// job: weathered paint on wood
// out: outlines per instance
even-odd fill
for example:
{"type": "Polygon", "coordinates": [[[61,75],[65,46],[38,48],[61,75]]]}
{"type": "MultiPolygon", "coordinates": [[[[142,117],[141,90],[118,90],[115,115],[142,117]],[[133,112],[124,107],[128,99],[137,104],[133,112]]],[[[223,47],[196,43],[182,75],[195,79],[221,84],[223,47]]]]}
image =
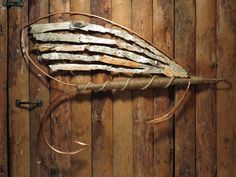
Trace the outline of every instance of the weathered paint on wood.
{"type": "MultiPolygon", "coordinates": [[[[122,177],[124,176],[129,177],[133,177],[133,122],[132,115],[133,117],[132,102],[132,91],[127,91],[119,93],[118,92],[113,94],[113,177],[122,177]]],[[[129,28],[131,27],[131,0],[112,0],[112,21],[116,22],[129,28]]],[[[118,77],[113,77],[113,81],[121,80],[123,79],[127,79],[127,77],[117,76],[118,77]]]]}
{"type": "MultiPolygon", "coordinates": [[[[65,151],[70,151],[71,147],[71,112],[70,101],[67,101],[58,106],[55,110],[52,111],[51,116],[51,144],[58,149],[65,151]]],[[[71,177],[71,156],[65,156],[52,152],[51,155],[51,176],[64,176],[71,177]]],[[[50,0],[49,9],[50,7],[50,13],[61,11],[70,11],[70,0],[59,1],[61,0],[50,0]]],[[[55,82],[56,81],[51,81],[51,91],[50,93],[51,101],[59,95],[64,93],[62,92],[69,88],[67,88],[59,83],[55,82]]],[[[50,22],[57,22],[62,21],[69,20],[69,15],[60,15],[56,16],[50,18],[50,22]]],[[[58,76],[57,78],[66,82],[70,82],[70,77],[66,76],[58,76]]]]}
{"type": "MultiPolygon", "coordinates": [[[[77,139],[85,143],[89,144],[89,147],[78,155],[72,156],[71,159],[71,163],[72,177],[92,177],[92,138],[91,115],[91,94],[88,94],[84,95],[79,95],[75,98],[72,101],[71,107],[72,111],[72,140],[77,139]]],[[[71,0],[71,11],[77,11],[81,12],[90,13],[90,0],[71,0]]],[[[86,74],[78,73],[80,75],[76,76],[78,75],[73,76],[71,82],[80,84],[90,82],[91,78],[90,74],[86,74]]],[[[73,20],[82,20],[88,22],[90,21],[88,20],[90,19],[79,16],[71,16],[72,21],[73,20]]]]}
{"type": "MultiPolygon", "coordinates": [[[[0,102],[1,107],[0,112],[0,141],[1,139],[0,148],[0,176],[8,176],[8,155],[7,157],[8,151],[7,140],[8,136],[7,129],[7,122],[8,124],[7,117],[7,51],[8,43],[6,42],[8,38],[7,15],[7,9],[1,8],[0,11],[0,22],[2,30],[0,36],[0,44],[1,42],[0,49],[0,99],[1,97],[0,102]]],[[[0,0],[0,4],[2,4],[4,0],[0,0]]]]}
{"type": "MultiPolygon", "coordinates": [[[[153,3],[153,42],[157,47],[161,49],[169,55],[173,57],[174,33],[174,0],[154,0],[153,3]]],[[[173,119],[154,126],[154,177],[172,177],[174,172],[173,171],[174,150],[173,139],[173,119]]],[[[160,116],[166,112],[170,107],[173,103],[171,96],[171,89],[155,89],[154,94],[154,118],[160,116]]]]}
{"type": "MultiPolygon", "coordinates": [[[[216,117],[216,95],[215,91],[208,86],[198,86],[196,90],[197,91],[196,100],[196,176],[201,177],[216,177],[216,117]]],[[[215,0],[211,0],[205,1],[197,0],[196,3],[196,68],[196,75],[204,77],[216,78],[216,41],[215,37],[216,33],[216,5],[215,0]]]]}
{"type": "MultiPolygon", "coordinates": [[[[175,177],[184,177],[195,176],[195,98],[194,89],[192,88],[190,92],[189,97],[182,109],[182,111],[179,111],[175,116],[175,177]]],[[[191,75],[195,74],[195,0],[188,1],[182,0],[176,0],[175,3],[175,57],[176,61],[182,64],[188,70],[191,75]]],[[[185,87],[181,87],[181,91],[177,88],[176,99],[177,101],[181,97],[184,91],[185,87]]]]}
{"type": "Polygon", "coordinates": [[[235,106],[236,108],[236,69],[235,71],[236,63],[236,25],[235,27],[236,21],[236,0],[218,0],[217,3],[217,61],[217,77],[227,79],[232,85],[231,89],[225,89],[217,91],[217,151],[217,173],[218,177],[224,176],[227,177],[236,176],[236,170],[235,166],[236,162],[236,152],[235,148],[236,144],[236,118],[235,120],[236,111],[235,106]]]}
{"type": "MultiPolygon", "coordinates": [[[[92,143],[93,153],[92,151],[93,159],[93,177],[108,177],[112,176],[113,172],[113,166],[112,137],[112,96],[110,92],[105,92],[103,93],[94,93],[92,96],[92,132],[93,136],[92,139],[92,143]]],[[[111,17],[111,0],[103,0],[99,1],[95,0],[90,0],[91,9],[91,13],[97,15],[110,19],[111,17]]],[[[108,80],[111,80],[110,76],[104,72],[100,72],[92,76],[92,81],[98,83],[103,83],[108,80]]],[[[100,25],[105,26],[104,21],[100,21],[92,18],[91,23],[97,23],[100,25]]]]}
{"type": "MultiPolygon", "coordinates": [[[[29,118],[29,114],[28,110],[24,109],[20,109],[16,107],[16,99],[20,99],[25,101],[29,101],[28,72],[28,67],[25,61],[22,56],[21,52],[20,41],[20,27],[27,23],[28,19],[28,1],[26,0],[22,8],[10,8],[8,11],[9,19],[9,39],[8,58],[8,90],[9,98],[8,96],[9,108],[9,143],[11,158],[9,161],[10,168],[10,172],[12,177],[20,177],[18,176],[30,177],[30,143],[29,118]]],[[[28,46],[25,47],[28,48],[28,46]]]]}
{"type": "MultiPolygon", "coordinates": [[[[133,94],[133,141],[134,169],[134,177],[149,177],[153,176],[153,129],[147,129],[146,121],[153,119],[153,90],[146,90],[144,91],[134,91],[133,94]]],[[[146,1],[134,0],[132,2],[132,27],[134,31],[144,36],[147,40],[152,40],[152,1],[150,0],[146,1]]]]}

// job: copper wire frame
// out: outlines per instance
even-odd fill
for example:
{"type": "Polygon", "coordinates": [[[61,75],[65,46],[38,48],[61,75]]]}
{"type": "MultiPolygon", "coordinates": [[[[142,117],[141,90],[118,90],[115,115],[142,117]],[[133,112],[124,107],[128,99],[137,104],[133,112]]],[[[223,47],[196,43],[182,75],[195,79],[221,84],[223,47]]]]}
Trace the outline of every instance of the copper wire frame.
{"type": "MultiPolygon", "coordinates": [[[[76,15],[99,19],[128,32],[134,35],[135,35],[154,47],[159,51],[163,53],[165,52],[163,52],[150,42],[135,32],[117,23],[102,17],[95,15],[87,13],[77,12],[73,12],[69,11],[71,12],[60,12],[52,13],[42,17],[30,22],[21,28],[20,32],[21,38],[21,48],[23,55],[24,58],[29,60],[31,64],[32,64],[43,74],[47,77],[61,84],[77,88],[78,86],[77,84],[65,82],[54,77],[47,73],[38,66],[33,60],[30,56],[25,46],[24,31],[28,29],[31,25],[46,18],[47,18],[58,15],[76,15]]],[[[82,148],[79,148],[75,150],[69,151],[64,151],[57,149],[51,145],[47,139],[46,139],[43,129],[44,131],[44,125],[47,118],[49,117],[51,110],[55,109],[61,102],[70,99],[73,95],[67,96],[69,95],[62,96],[60,95],[52,101],[52,103],[46,111],[42,119],[41,128],[42,136],[45,142],[51,150],[57,153],[65,155],[73,155],[78,153],[82,151],[88,147],[89,145],[85,143],[78,141],[72,141],[78,145],[82,146],[82,148]]],[[[174,114],[185,102],[187,98],[187,94],[189,90],[191,83],[189,78],[187,89],[186,87],[186,89],[183,95],[179,101],[168,111],[161,116],[152,120],[148,121],[147,122],[147,126],[149,127],[167,120],[171,118],[174,114]]],[[[155,78],[155,74],[151,79],[149,83],[141,89],[143,90],[148,88],[152,83],[155,78]]],[[[129,78],[124,86],[121,90],[121,91],[125,89],[129,82],[132,78],[129,78]]],[[[104,84],[98,91],[100,91],[104,89],[107,83],[106,81],[104,84]]],[[[169,83],[167,84],[165,88],[169,86],[174,79],[175,78],[171,78],[169,83]]],[[[170,55],[164,54],[168,57],[173,60],[173,57],[169,56],[170,55]]]]}

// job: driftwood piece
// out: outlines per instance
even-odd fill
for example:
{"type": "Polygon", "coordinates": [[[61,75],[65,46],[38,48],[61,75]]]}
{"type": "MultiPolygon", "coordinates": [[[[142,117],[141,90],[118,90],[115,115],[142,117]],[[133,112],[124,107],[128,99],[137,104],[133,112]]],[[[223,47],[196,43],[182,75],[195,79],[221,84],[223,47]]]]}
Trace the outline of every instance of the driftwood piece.
{"type": "Polygon", "coordinates": [[[60,53],[52,52],[54,53],[48,53],[42,54],[42,59],[47,60],[62,60],[77,61],[92,62],[100,62],[113,65],[123,66],[131,68],[145,68],[146,65],[141,64],[136,62],[120,58],[116,58],[105,55],[93,55],[91,56],[78,54],[60,53]]]}
{"type": "Polygon", "coordinates": [[[108,65],[100,64],[83,64],[65,63],[61,63],[59,64],[55,64],[49,65],[49,69],[50,68],[52,72],[61,71],[86,71],[97,70],[101,70],[113,72],[120,73],[120,72],[127,73],[137,73],[142,74],[140,73],[158,74],[162,74],[163,72],[164,71],[157,69],[159,68],[153,67],[146,68],[140,69],[133,69],[117,67],[112,66],[108,65]]]}

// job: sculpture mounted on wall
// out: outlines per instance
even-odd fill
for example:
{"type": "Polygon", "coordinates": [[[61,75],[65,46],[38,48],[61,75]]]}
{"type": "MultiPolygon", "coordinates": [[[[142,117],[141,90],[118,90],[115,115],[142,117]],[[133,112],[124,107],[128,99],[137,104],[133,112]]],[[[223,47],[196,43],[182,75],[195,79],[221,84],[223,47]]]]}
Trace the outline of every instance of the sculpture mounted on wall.
{"type": "Polygon", "coordinates": [[[174,61],[174,59],[164,53],[142,37],[131,30],[114,22],[98,16],[90,14],[75,12],[58,12],[60,13],[51,14],[33,21],[22,28],[21,35],[21,41],[22,51],[25,57],[47,77],[60,83],[75,88],[68,93],[59,96],[52,101],[52,105],[48,108],[43,117],[42,122],[42,135],[47,145],[54,151],[58,153],[71,155],[80,152],[85,149],[88,145],[78,141],[73,141],[83,147],[77,150],[66,152],[60,151],[52,146],[45,137],[43,129],[45,120],[49,117],[51,110],[56,108],[62,101],[70,99],[82,91],[90,90],[95,91],[116,90],[121,91],[127,89],[145,89],[157,87],[162,87],[166,88],[172,85],[177,84],[188,85],[182,97],[168,112],[157,118],[147,122],[147,126],[152,126],[156,124],[167,120],[172,117],[175,112],[183,105],[186,100],[188,91],[191,83],[195,84],[202,83],[215,83],[219,80],[190,77],[185,69],[174,61]],[[76,74],[75,70],[89,72],[94,70],[100,70],[108,72],[129,74],[145,76],[144,78],[136,78],[132,77],[123,81],[107,81],[101,84],[97,84],[90,82],[86,84],[74,83],[68,83],[57,78],[52,75],[54,73],[60,74],[61,71],[76,74]],[[85,16],[91,18],[95,18],[106,22],[109,27],[105,27],[97,24],[87,23],[80,21],[71,21],[56,23],[35,24],[40,20],[61,14],[78,15],[85,16]],[[49,66],[51,75],[42,70],[40,66],[31,59],[30,55],[25,46],[25,32],[28,27],[30,37],[34,43],[33,51],[37,54],[41,63],[49,66]]]}

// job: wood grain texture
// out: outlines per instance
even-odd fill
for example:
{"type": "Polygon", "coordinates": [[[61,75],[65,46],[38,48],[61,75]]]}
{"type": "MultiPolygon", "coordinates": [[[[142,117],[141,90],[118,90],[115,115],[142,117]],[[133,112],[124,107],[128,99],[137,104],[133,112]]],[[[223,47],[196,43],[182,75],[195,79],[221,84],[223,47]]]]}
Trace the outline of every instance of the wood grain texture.
{"type": "MultiPolygon", "coordinates": [[[[29,101],[28,72],[28,67],[23,57],[22,56],[20,44],[20,29],[23,25],[27,23],[28,19],[28,1],[26,0],[22,8],[10,8],[8,12],[9,35],[8,66],[8,90],[9,98],[8,96],[9,108],[9,143],[11,158],[9,162],[11,175],[13,177],[20,177],[18,176],[30,177],[30,155],[29,118],[29,111],[26,109],[20,109],[16,107],[16,99],[20,99],[25,101],[29,101]]],[[[26,45],[28,45],[27,42],[26,40],[26,45]]],[[[28,46],[25,47],[28,48],[28,46]]]]}
{"type": "MultiPolygon", "coordinates": [[[[164,52],[173,57],[174,33],[174,4],[173,0],[154,0],[153,3],[153,43],[160,49],[164,52]]],[[[173,142],[173,119],[154,126],[154,177],[173,177],[173,155],[174,151],[173,142]]],[[[171,89],[156,89],[154,92],[154,117],[160,116],[166,112],[170,107],[173,103],[171,96],[171,89]]]]}
{"type": "MultiPolygon", "coordinates": [[[[175,177],[184,177],[195,176],[195,100],[194,87],[190,92],[189,97],[182,110],[177,113],[175,117],[175,177]]],[[[175,3],[175,58],[177,62],[184,66],[184,67],[191,75],[195,75],[195,1],[191,0],[190,1],[180,0],[176,0],[175,3]]],[[[180,90],[177,87],[176,94],[176,100],[179,100],[182,95],[184,91],[185,87],[181,87],[180,90]]]]}
{"type": "Polygon", "coordinates": [[[225,90],[225,89],[217,91],[217,176],[220,177],[222,176],[227,177],[236,176],[236,170],[235,166],[236,162],[236,152],[235,148],[236,144],[236,118],[235,120],[236,111],[235,106],[236,108],[236,69],[235,71],[236,63],[236,25],[235,27],[236,21],[236,0],[230,0],[226,1],[222,0],[218,0],[217,3],[217,53],[217,77],[227,79],[232,85],[231,89],[225,90]]]}
{"type": "MultiPolygon", "coordinates": [[[[56,109],[52,111],[51,116],[51,123],[50,121],[51,129],[51,144],[58,149],[65,151],[69,151],[72,149],[71,146],[71,108],[70,101],[68,101],[60,104],[56,109]]],[[[65,176],[70,177],[71,175],[71,157],[69,156],[58,154],[52,151],[51,158],[51,177],[65,176]]],[[[63,1],[57,0],[50,0],[49,8],[51,13],[62,11],[70,11],[70,0],[64,0],[63,1]]],[[[70,89],[61,84],[51,80],[50,86],[51,84],[51,91],[50,93],[51,101],[59,95],[66,94],[62,92],[70,89]]],[[[50,18],[50,22],[54,22],[69,21],[69,16],[67,15],[59,15],[50,18]]],[[[66,82],[70,82],[70,77],[61,75],[56,78],[66,82]]]]}
{"type": "MultiPolygon", "coordinates": [[[[0,102],[1,107],[0,112],[0,141],[1,139],[0,148],[0,176],[8,176],[8,160],[7,153],[8,155],[7,138],[8,138],[7,127],[8,123],[7,118],[7,62],[7,41],[8,37],[7,16],[7,9],[1,8],[0,11],[0,23],[1,27],[0,42],[1,43],[0,48],[0,99],[1,97],[0,102]]],[[[2,4],[4,0],[0,0],[0,4],[2,4]]]]}
{"type": "MultiPolygon", "coordinates": [[[[149,177],[153,176],[153,129],[147,129],[146,122],[148,120],[153,119],[153,91],[149,89],[144,91],[133,91],[133,111],[134,109],[133,116],[133,145],[134,175],[136,177],[149,177]]],[[[151,41],[152,39],[152,0],[132,0],[132,26],[133,30],[143,36],[147,39],[151,41]]]]}
{"type": "MultiPolygon", "coordinates": [[[[197,91],[196,100],[196,176],[201,177],[216,177],[216,112],[216,94],[214,90],[210,87],[202,86],[198,86],[196,90],[197,91]]],[[[196,68],[196,75],[204,77],[208,77],[215,78],[216,76],[216,38],[215,40],[216,32],[216,5],[215,0],[211,0],[205,1],[197,0],[196,3],[196,68]]]]}
{"type": "MultiPolygon", "coordinates": [[[[49,84],[47,78],[40,73],[33,65],[30,65],[29,85],[30,91],[30,99],[33,103],[37,100],[43,100],[43,108],[37,108],[31,111],[30,112],[30,162],[31,176],[42,177],[50,177],[50,150],[42,138],[41,133],[41,129],[40,125],[43,111],[45,112],[50,102],[50,95],[49,84]]],[[[48,14],[49,7],[45,4],[48,4],[48,0],[34,1],[36,0],[29,0],[29,20],[32,21],[36,19],[40,16],[43,16],[48,14]]],[[[31,55],[35,63],[41,66],[44,71],[48,72],[46,67],[40,64],[36,55],[31,55]]],[[[49,125],[50,121],[48,120],[45,128],[46,134],[48,139],[51,139],[49,135],[50,131],[49,125]]],[[[30,43],[29,48],[32,49],[34,44],[30,43]]],[[[39,22],[48,22],[48,19],[39,22]]]]}
{"type": "MultiPolygon", "coordinates": [[[[126,92],[114,93],[113,96],[113,177],[121,177],[125,176],[128,177],[133,177],[133,122],[132,115],[133,117],[132,102],[132,91],[124,91],[126,92]]],[[[131,0],[112,0],[112,21],[116,22],[129,28],[131,28],[131,0]]],[[[127,77],[116,76],[118,77],[113,77],[113,81],[118,80],[127,79],[127,77]]]]}
{"type": "MultiPolygon", "coordinates": [[[[75,98],[72,101],[72,140],[73,140],[77,139],[90,145],[87,149],[83,151],[78,155],[73,156],[71,157],[72,177],[76,177],[80,176],[85,177],[91,177],[92,175],[92,143],[91,110],[91,94],[88,94],[84,95],[79,95],[75,98]]],[[[90,0],[71,0],[71,11],[77,11],[81,12],[90,13],[90,0]]],[[[91,78],[90,74],[75,73],[79,75],[77,75],[73,76],[71,82],[80,84],[90,82],[91,78]]],[[[86,22],[90,22],[90,19],[85,17],[79,16],[71,16],[71,19],[76,20],[82,20],[86,22]]]]}
{"type": "MultiPolygon", "coordinates": [[[[93,154],[92,152],[93,159],[93,163],[92,167],[93,171],[93,177],[109,177],[113,175],[112,143],[112,96],[110,92],[105,92],[103,93],[94,93],[92,96],[92,132],[93,136],[92,139],[92,144],[93,154]]],[[[103,0],[99,1],[95,0],[90,0],[91,13],[109,19],[111,18],[111,0],[103,0]]],[[[96,83],[103,83],[108,80],[111,80],[110,76],[104,72],[100,72],[92,76],[92,81],[96,83]]],[[[106,26],[106,22],[93,19],[90,22],[104,26],[106,26]]]]}

